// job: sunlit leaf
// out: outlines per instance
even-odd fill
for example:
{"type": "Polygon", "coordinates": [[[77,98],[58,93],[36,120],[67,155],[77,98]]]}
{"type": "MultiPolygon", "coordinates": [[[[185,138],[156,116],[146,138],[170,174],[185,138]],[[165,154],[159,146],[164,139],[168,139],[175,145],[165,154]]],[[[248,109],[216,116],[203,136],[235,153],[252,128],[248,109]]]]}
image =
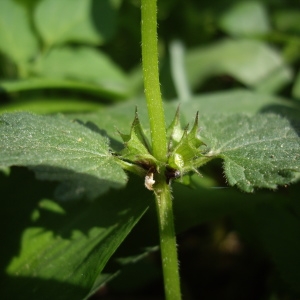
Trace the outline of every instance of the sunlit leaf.
{"type": "Polygon", "coordinates": [[[94,89],[98,89],[101,91],[114,94],[119,94],[124,96],[128,94],[130,89],[130,86],[126,76],[118,66],[114,64],[112,60],[105,54],[93,48],[87,47],[72,48],[70,47],[63,47],[52,50],[45,58],[40,61],[38,72],[40,76],[55,80],[65,80],[73,82],[74,81],[78,82],[78,85],[85,84],[95,85],[94,89]]]}
{"type": "Polygon", "coordinates": [[[111,187],[118,188],[123,186],[126,182],[126,175],[116,162],[114,158],[109,151],[108,142],[107,138],[103,137],[100,130],[96,127],[90,129],[82,125],[75,121],[70,121],[61,116],[50,117],[33,115],[28,113],[18,113],[14,114],[5,114],[0,117],[0,165],[3,167],[15,165],[16,166],[26,166],[32,169],[36,172],[38,178],[48,180],[62,181],[63,183],[57,188],[57,197],[64,199],[75,199],[83,197],[93,199],[105,192],[111,187]]]}
{"type": "Polygon", "coordinates": [[[6,55],[12,59],[21,69],[19,69],[20,75],[24,75],[25,70],[21,70],[24,68],[24,63],[33,58],[37,51],[38,43],[36,38],[30,26],[29,18],[25,8],[18,1],[8,0],[0,0],[0,50],[6,55]]]}
{"type": "Polygon", "coordinates": [[[240,82],[250,87],[267,92],[273,92],[278,90],[292,80],[292,70],[288,67],[279,53],[261,41],[251,40],[232,40],[226,39],[224,40],[198,49],[194,49],[188,52],[186,58],[187,76],[191,85],[196,87],[204,83],[207,78],[218,75],[230,75],[240,82]]]}
{"type": "Polygon", "coordinates": [[[224,167],[225,175],[230,185],[236,185],[241,189],[248,192],[252,192],[255,187],[262,188],[269,188],[273,189],[280,185],[287,184],[292,182],[297,179],[297,172],[300,172],[300,139],[296,128],[285,119],[276,115],[268,114],[259,114],[254,116],[240,115],[223,116],[219,115],[212,116],[208,119],[203,116],[201,136],[211,149],[207,155],[210,156],[221,157],[224,161],[224,167]]]}
{"type": "Polygon", "coordinates": [[[97,45],[102,43],[107,39],[111,37],[115,30],[116,20],[115,10],[110,0],[93,1],[91,0],[58,0],[41,0],[37,6],[34,18],[38,29],[44,41],[47,46],[69,42],[76,42],[87,43],[97,45]]]}
{"type": "Polygon", "coordinates": [[[231,35],[242,36],[265,34],[270,30],[269,26],[269,22],[266,10],[262,2],[250,1],[244,1],[242,2],[238,2],[230,9],[223,15],[220,21],[221,28],[231,35]]]}

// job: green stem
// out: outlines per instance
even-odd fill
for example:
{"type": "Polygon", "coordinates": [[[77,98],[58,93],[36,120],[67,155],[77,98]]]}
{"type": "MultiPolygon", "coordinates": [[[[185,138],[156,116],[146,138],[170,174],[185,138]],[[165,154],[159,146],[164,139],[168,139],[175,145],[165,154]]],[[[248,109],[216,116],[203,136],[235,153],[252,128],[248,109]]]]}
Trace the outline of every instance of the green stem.
{"type": "Polygon", "coordinates": [[[157,0],[141,0],[142,24],[142,61],[143,67],[144,87],[149,117],[150,125],[153,156],[161,162],[166,162],[167,152],[167,144],[165,120],[160,88],[159,79],[158,59],[157,38],[157,0]]]}
{"type": "Polygon", "coordinates": [[[160,237],[160,244],[162,261],[164,281],[165,295],[167,300],[180,300],[181,298],[178,262],[174,225],[172,203],[172,197],[170,187],[165,181],[161,181],[158,185],[155,192],[156,200],[156,205],[158,214],[160,237]]]}
{"type": "Polygon", "coordinates": [[[151,136],[153,156],[159,161],[159,173],[155,173],[155,179],[154,190],[158,215],[160,238],[161,253],[163,269],[166,300],[177,300],[181,299],[179,274],[175,232],[174,227],[171,190],[169,184],[166,183],[166,179],[164,174],[165,166],[167,159],[167,141],[165,121],[163,106],[160,89],[159,78],[158,60],[157,39],[157,0],[142,0],[142,55],[143,69],[144,85],[150,123],[151,136]]]}

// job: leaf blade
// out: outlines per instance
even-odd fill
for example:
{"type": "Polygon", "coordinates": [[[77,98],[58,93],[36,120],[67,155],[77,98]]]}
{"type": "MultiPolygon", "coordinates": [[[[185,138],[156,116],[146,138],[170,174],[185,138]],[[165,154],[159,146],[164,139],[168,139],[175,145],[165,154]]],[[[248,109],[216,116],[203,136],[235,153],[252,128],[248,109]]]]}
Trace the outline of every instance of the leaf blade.
{"type": "Polygon", "coordinates": [[[49,46],[71,42],[87,43],[93,45],[98,45],[104,43],[106,39],[110,38],[115,31],[116,23],[116,19],[115,10],[109,0],[103,0],[99,3],[95,3],[90,0],[86,1],[76,0],[63,0],[59,1],[51,0],[44,0],[39,3],[35,12],[34,18],[38,29],[41,34],[43,39],[47,46],[49,46]],[[97,18],[92,19],[95,10],[97,13],[97,18]]]}
{"type": "Polygon", "coordinates": [[[64,181],[63,185],[58,189],[59,197],[64,199],[85,197],[92,199],[108,190],[110,187],[117,188],[124,186],[126,179],[126,175],[110,153],[107,139],[99,134],[81,125],[77,122],[70,121],[61,116],[40,116],[27,113],[18,113],[14,114],[5,114],[0,117],[0,137],[1,142],[0,147],[0,165],[5,167],[13,165],[26,166],[33,169],[36,173],[38,177],[42,179],[64,181]]]}
{"type": "MultiPolygon", "coordinates": [[[[14,168],[12,177],[1,180],[1,189],[5,195],[2,199],[1,224],[13,229],[3,237],[6,247],[4,252],[10,254],[5,258],[6,273],[0,283],[0,298],[20,298],[19,290],[22,289],[22,299],[82,299],[94,291],[97,286],[105,281],[107,277],[102,271],[108,260],[146,211],[150,203],[151,193],[147,194],[143,186],[136,187],[136,182],[124,191],[118,190],[111,191],[97,201],[90,203],[82,201],[72,202],[55,202],[49,198],[40,198],[39,188],[52,185],[36,181],[29,172],[21,168],[14,168]],[[15,181],[17,177],[21,180],[20,187],[15,190],[15,181]],[[11,200],[15,203],[18,209],[12,209],[11,200]],[[34,185],[33,189],[27,188],[34,185]],[[20,222],[15,222],[16,218],[20,222]]],[[[41,194],[45,195],[45,188],[41,194]]]]}
{"type": "Polygon", "coordinates": [[[31,29],[26,11],[24,7],[20,4],[15,1],[7,0],[2,0],[0,3],[0,49],[9,57],[20,66],[26,62],[30,59],[36,54],[38,46],[38,42],[31,29]]]}
{"type": "Polygon", "coordinates": [[[300,140],[296,130],[292,126],[288,120],[277,115],[269,114],[259,114],[254,116],[240,115],[215,116],[213,121],[204,121],[205,127],[201,133],[202,137],[207,140],[207,142],[211,148],[209,155],[222,158],[224,161],[224,169],[226,177],[230,185],[236,185],[241,189],[247,192],[252,192],[255,187],[262,188],[269,188],[273,189],[280,185],[288,184],[297,179],[296,173],[300,171],[300,140]]]}

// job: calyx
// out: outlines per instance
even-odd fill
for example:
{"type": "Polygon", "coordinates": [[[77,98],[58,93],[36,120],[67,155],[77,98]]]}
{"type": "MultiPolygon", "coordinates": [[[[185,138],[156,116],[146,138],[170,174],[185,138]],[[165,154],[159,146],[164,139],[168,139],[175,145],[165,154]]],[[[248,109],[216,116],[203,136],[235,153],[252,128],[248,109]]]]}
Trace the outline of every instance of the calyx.
{"type": "Polygon", "coordinates": [[[183,130],[180,123],[179,109],[177,109],[174,119],[167,130],[168,146],[168,155],[165,162],[160,162],[153,156],[151,146],[143,130],[136,110],[134,120],[131,127],[130,134],[119,133],[123,140],[124,144],[124,148],[118,155],[122,162],[124,168],[141,176],[145,177],[145,186],[152,191],[155,182],[154,178],[156,173],[160,173],[162,169],[164,171],[167,182],[180,177],[192,171],[198,173],[197,168],[207,162],[207,157],[205,157],[206,145],[201,139],[199,135],[198,118],[198,112],[196,115],[192,129],[188,131],[188,125],[183,130]]]}

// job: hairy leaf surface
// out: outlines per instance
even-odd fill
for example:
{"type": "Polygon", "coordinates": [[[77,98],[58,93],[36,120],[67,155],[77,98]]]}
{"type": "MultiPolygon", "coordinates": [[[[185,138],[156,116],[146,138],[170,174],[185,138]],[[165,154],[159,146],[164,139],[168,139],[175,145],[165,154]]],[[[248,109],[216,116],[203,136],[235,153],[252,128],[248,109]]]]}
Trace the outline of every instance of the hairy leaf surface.
{"type": "Polygon", "coordinates": [[[249,116],[241,114],[228,116],[216,115],[202,118],[199,123],[204,125],[201,132],[201,137],[203,137],[210,149],[207,155],[212,156],[219,157],[224,160],[224,168],[226,177],[230,185],[236,185],[241,189],[248,192],[252,192],[254,187],[265,188],[276,188],[277,186],[290,183],[296,179],[296,173],[300,171],[300,139],[297,132],[298,128],[293,128],[289,121],[279,116],[271,114],[260,114],[253,116],[249,116]]]}
{"type": "MultiPolygon", "coordinates": [[[[180,109],[184,120],[193,121],[193,112],[200,111],[199,120],[200,136],[210,149],[208,155],[212,158],[223,158],[225,175],[230,185],[236,185],[244,191],[251,192],[255,187],[262,188],[275,188],[279,185],[287,184],[296,180],[295,173],[300,171],[300,140],[298,134],[299,128],[295,127],[286,119],[277,115],[267,113],[263,114],[249,115],[242,113],[242,105],[237,107],[234,114],[229,114],[234,105],[233,99],[226,107],[227,100],[232,96],[236,101],[240,99],[253,114],[259,111],[275,111],[279,109],[283,113],[290,115],[290,107],[287,103],[277,98],[267,97],[264,102],[254,104],[252,96],[247,93],[243,95],[242,91],[235,93],[229,93],[223,97],[203,96],[189,103],[181,105],[180,109]],[[209,103],[213,103],[215,107],[223,107],[227,114],[222,115],[213,113],[209,107],[209,103]]],[[[107,133],[113,140],[112,146],[117,150],[122,149],[122,145],[116,129],[128,128],[133,115],[133,104],[124,103],[106,110],[79,117],[86,121],[91,120],[100,127],[106,129],[107,133]]],[[[176,104],[165,105],[167,116],[167,121],[170,125],[176,110],[176,104]]],[[[146,119],[146,109],[142,103],[138,108],[140,118],[142,122],[146,119]]],[[[292,116],[296,117],[299,113],[295,107],[292,116]]]]}
{"type": "Polygon", "coordinates": [[[126,175],[115,161],[113,156],[109,152],[108,140],[100,134],[100,130],[96,126],[91,130],[75,121],[66,120],[63,116],[38,116],[27,113],[3,114],[0,119],[0,166],[4,167],[13,165],[29,167],[34,170],[40,179],[63,181],[63,184],[58,187],[57,192],[58,197],[65,199],[71,199],[85,197],[92,199],[106,191],[111,187],[118,188],[123,186],[126,181],[126,175]]]}

